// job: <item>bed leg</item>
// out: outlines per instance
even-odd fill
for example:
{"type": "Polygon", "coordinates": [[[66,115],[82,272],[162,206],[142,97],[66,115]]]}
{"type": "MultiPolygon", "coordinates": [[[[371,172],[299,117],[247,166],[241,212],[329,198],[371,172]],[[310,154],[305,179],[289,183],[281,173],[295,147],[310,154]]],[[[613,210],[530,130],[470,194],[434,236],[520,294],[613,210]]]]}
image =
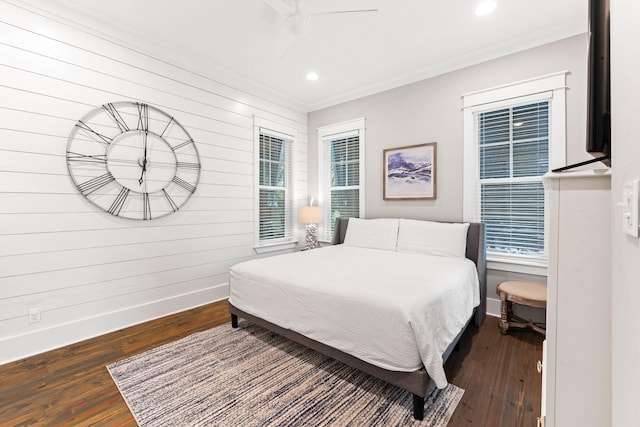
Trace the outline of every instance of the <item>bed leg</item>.
{"type": "Polygon", "coordinates": [[[238,316],[234,314],[231,314],[231,324],[232,328],[237,328],[238,326],[238,316]]]}
{"type": "Polygon", "coordinates": [[[423,420],[424,416],[424,407],[425,401],[424,397],[418,395],[414,393],[413,396],[413,414],[415,419],[418,420],[423,420]]]}

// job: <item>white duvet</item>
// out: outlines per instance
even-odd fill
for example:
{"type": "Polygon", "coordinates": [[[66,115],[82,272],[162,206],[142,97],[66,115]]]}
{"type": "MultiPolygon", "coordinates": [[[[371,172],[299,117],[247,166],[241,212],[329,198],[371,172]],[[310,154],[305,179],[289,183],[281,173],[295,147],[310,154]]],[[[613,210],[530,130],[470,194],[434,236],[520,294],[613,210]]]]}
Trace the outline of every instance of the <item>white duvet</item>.
{"type": "Polygon", "coordinates": [[[442,354],[464,326],[479,302],[478,276],[474,263],[466,258],[444,257],[337,245],[324,248],[252,260],[235,265],[230,271],[230,302],[236,307],[248,313],[326,344],[382,368],[397,371],[414,371],[424,366],[438,388],[445,388],[447,382],[443,367],[442,354]]]}

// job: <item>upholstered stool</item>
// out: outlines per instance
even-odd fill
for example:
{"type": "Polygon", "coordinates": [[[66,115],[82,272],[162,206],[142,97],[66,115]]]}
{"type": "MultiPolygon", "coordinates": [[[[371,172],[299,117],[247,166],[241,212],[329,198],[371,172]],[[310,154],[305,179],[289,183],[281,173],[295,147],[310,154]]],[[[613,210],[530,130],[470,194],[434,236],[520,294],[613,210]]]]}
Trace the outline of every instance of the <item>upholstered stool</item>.
{"type": "Polygon", "coordinates": [[[545,285],[535,283],[519,281],[508,281],[500,283],[497,287],[497,292],[500,296],[501,302],[501,318],[499,324],[502,334],[506,334],[509,328],[530,328],[546,336],[546,325],[543,323],[535,323],[531,320],[525,320],[513,314],[512,309],[512,303],[514,303],[530,307],[546,309],[547,295],[545,285]]]}

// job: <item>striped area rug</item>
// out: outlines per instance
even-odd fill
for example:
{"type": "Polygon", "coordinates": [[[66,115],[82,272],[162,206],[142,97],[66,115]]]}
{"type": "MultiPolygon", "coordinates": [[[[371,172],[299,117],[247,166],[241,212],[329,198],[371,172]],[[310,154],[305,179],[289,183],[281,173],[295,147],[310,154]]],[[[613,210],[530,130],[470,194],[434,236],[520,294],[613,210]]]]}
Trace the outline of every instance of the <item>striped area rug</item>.
{"type": "Polygon", "coordinates": [[[445,427],[464,391],[452,385],[443,390],[434,389],[427,401],[424,420],[420,422],[413,419],[411,394],[250,323],[241,321],[239,328],[234,329],[228,324],[199,333],[106,366],[139,425],[144,426],[395,426],[404,425],[445,427]]]}

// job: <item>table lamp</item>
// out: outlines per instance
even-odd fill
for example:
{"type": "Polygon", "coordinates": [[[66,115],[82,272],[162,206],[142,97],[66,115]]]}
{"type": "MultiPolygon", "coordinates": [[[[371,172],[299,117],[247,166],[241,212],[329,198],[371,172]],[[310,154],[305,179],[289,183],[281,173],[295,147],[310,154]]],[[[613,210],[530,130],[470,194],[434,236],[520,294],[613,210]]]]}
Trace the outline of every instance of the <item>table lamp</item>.
{"type": "Polygon", "coordinates": [[[318,225],[322,220],[322,208],[315,206],[306,206],[299,209],[299,222],[306,225],[306,245],[304,250],[313,249],[319,247],[319,244],[317,236],[318,225]]]}

